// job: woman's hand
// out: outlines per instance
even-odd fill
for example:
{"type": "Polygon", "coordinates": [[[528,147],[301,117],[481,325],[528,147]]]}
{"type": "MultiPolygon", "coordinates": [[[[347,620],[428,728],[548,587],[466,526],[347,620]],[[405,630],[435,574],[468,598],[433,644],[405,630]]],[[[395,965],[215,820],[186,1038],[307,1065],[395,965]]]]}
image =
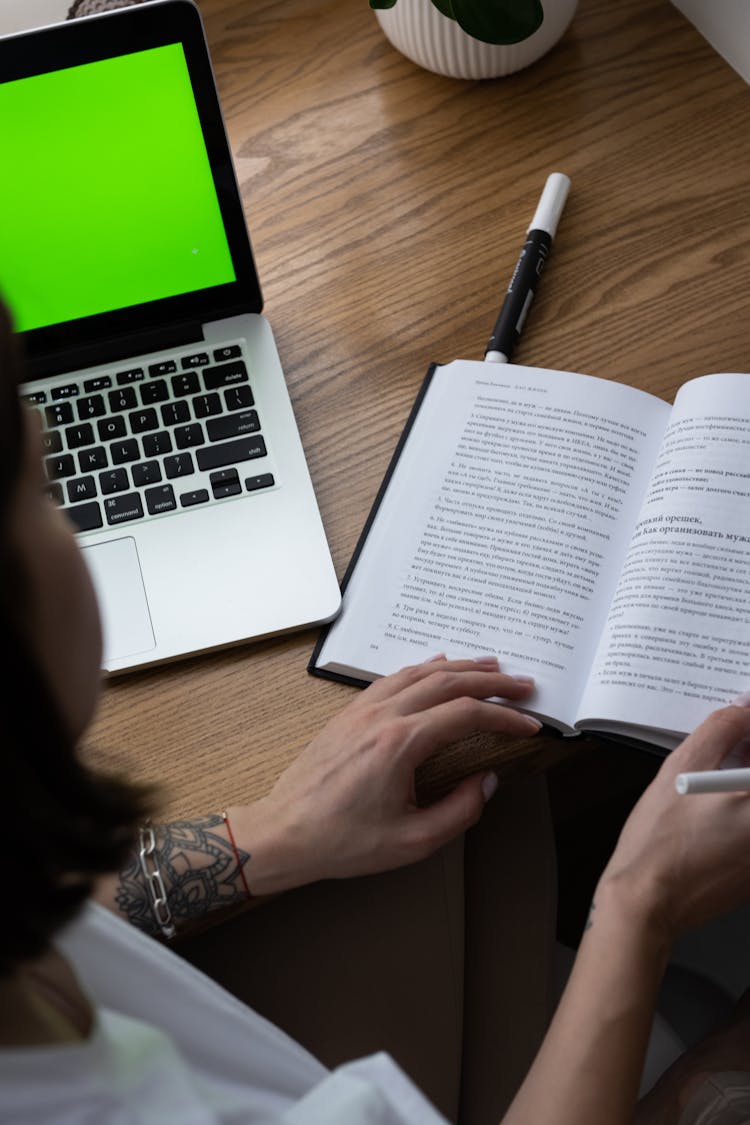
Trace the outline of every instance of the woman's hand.
{"type": "Polygon", "coordinates": [[[601,1125],[632,1125],[645,1052],[664,967],[676,935],[750,898],[750,794],[678,795],[674,780],[681,771],[716,769],[731,752],[735,757],[750,734],[750,709],[732,705],[713,714],[670,755],[628,819],[614,853],[597,887],[590,923],[583,936],[569,981],[539,1053],[502,1125],[601,1125]]]}
{"type": "Polygon", "coordinates": [[[373,873],[410,863],[426,856],[477,821],[496,784],[495,775],[486,772],[465,779],[451,793],[428,808],[419,808],[415,799],[414,770],[440,747],[479,730],[518,738],[537,734],[540,723],[511,709],[485,700],[494,696],[522,702],[533,693],[533,683],[499,673],[496,660],[454,661],[436,659],[375,681],[323,729],[281,777],[269,795],[253,805],[228,809],[239,847],[251,855],[245,869],[251,890],[258,895],[271,894],[316,880],[373,873]]]}
{"type": "Polygon", "coordinates": [[[631,908],[642,913],[648,922],[657,924],[669,943],[685,930],[694,928],[750,899],[750,793],[677,795],[674,779],[682,772],[717,769],[730,752],[734,758],[743,755],[743,742],[750,751],[750,707],[730,706],[713,713],[669,756],[628,819],[615,851],[600,881],[596,902],[604,892],[625,898],[631,908]]]}

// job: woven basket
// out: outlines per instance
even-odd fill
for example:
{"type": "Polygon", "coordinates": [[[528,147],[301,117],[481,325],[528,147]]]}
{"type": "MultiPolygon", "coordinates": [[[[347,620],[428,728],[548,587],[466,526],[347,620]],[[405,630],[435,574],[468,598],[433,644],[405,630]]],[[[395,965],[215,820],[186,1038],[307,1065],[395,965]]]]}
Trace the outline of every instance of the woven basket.
{"type": "Polygon", "coordinates": [[[146,2],[144,0],[75,0],[68,12],[67,19],[72,19],[101,13],[126,7],[138,3],[146,2]]]}

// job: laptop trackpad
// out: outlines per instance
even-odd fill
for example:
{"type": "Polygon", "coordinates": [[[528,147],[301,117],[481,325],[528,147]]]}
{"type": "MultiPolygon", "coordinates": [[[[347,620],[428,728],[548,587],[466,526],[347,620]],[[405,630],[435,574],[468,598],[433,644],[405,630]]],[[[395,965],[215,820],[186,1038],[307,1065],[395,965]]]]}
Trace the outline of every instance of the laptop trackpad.
{"type": "Polygon", "coordinates": [[[103,628],[103,665],[106,670],[112,661],[153,649],[155,641],[136,545],[132,536],[82,548],[82,553],[90,571],[98,599],[103,628]]]}

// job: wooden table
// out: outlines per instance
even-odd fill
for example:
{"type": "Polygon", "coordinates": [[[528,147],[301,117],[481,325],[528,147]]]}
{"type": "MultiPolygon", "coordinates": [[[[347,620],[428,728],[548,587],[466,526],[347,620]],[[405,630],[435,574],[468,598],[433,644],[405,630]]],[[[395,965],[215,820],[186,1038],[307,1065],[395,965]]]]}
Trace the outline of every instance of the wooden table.
{"type": "MultiPolygon", "coordinates": [[[[552,169],[568,172],[573,184],[547,273],[516,358],[519,362],[575,370],[631,383],[670,399],[684,379],[713,370],[750,370],[750,89],[666,0],[583,0],[565,38],[543,60],[514,76],[484,83],[441,78],[411,64],[387,43],[364,0],[200,0],[270,320],[274,328],[337,571],[342,575],[428,361],[480,357],[544,180],[552,169]]],[[[262,795],[313,733],[352,697],[354,689],[308,677],[306,667],[316,634],[311,630],[128,676],[108,683],[90,743],[132,775],[160,782],[168,815],[189,815],[262,795]]],[[[544,735],[524,744],[454,746],[430,763],[422,780],[427,797],[470,768],[493,761],[501,770],[542,767],[561,753],[561,741],[544,735]]]]}

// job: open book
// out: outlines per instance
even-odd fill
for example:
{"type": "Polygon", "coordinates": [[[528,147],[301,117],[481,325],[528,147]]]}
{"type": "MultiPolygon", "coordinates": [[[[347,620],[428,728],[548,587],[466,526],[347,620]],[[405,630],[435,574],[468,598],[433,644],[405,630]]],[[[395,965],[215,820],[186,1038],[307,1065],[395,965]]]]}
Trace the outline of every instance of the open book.
{"type": "Polygon", "coordinates": [[[538,689],[524,710],[568,735],[587,730],[626,736],[668,750],[713,710],[750,688],[750,374],[713,374],[683,384],[673,405],[629,386],[574,373],[460,360],[429,371],[345,579],[342,613],[320,638],[308,668],[312,673],[362,683],[444,651],[451,658],[497,654],[504,672],[534,675],[538,689]]]}

